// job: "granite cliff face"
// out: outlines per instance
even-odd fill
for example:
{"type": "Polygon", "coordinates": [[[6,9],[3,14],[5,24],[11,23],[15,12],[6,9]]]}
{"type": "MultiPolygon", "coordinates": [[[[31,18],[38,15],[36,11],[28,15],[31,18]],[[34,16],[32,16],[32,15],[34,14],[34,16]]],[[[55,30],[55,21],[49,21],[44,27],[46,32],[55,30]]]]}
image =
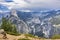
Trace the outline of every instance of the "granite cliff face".
{"type": "Polygon", "coordinates": [[[15,24],[18,32],[21,33],[28,34],[29,30],[28,32],[28,26],[27,25],[23,20],[19,19],[18,14],[17,16],[16,10],[12,10],[11,13],[10,17],[9,18],[10,21],[15,24]]]}
{"type": "MultiPolygon", "coordinates": [[[[28,34],[28,33],[39,36],[48,38],[55,34],[60,34],[60,27],[56,26],[57,23],[60,24],[60,23],[57,22],[56,22],[58,18],[59,21],[59,16],[57,15],[60,15],[60,10],[54,10],[44,11],[40,12],[42,11],[38,12],[23,12],[18,10],[12,9],[12,10],[5,12],[0,12],[0,16],[1,14],[0,18],[1,18],[4,17],[5,17],[15,24],[18,32],[21,33],[28,34]],[[56,23],[56,24],[54,23],[55,21],[56,23]],[[58,16],[58,17],[57,18],[57,16],[58,16]],[[53,20],[54,19],[56,20],[53,20]]],[[[0,19],[0,23],[1,23],[1,19],[0,19]]]]}
{"type": "Polygon", "coordinates": [[[54,12],[56,11],[51,10],[53,11],[46,12],[42,12],[41,14],[38,12],[39,13],[35,12],[25,12],[17,11],[13,12],[13,10],[11,16],[9,19],[14,23],[17,25],[17,31],[20,33],[28,33],[39,36],[48,38],[55,34],[55,33],[59,34],[59,33],[59,29],[56,27],[54,27],[54,26],[51,21],[54,17],[60,14],[60,13],[57,13],[57,10],[55,14],[54,12]],[[57,30],[56,31],[58,31],[58,32],[55,32],[55,30],[57,28],[57,30]],[[52,15],[49,13],[54,13],[52,15]],[[15,14],[14,15],[14,13],[15,13],[15,14]],[[34,13],[35,13],[35,14],[34,15],[34,13]],[[47,14],[44,14],[45,13],[47,14]],[[39,15],[38,16],[38,14],[39,14],[39,15]],[[49,15],[49,16],[48,17],[48,15],[49,15]]]}

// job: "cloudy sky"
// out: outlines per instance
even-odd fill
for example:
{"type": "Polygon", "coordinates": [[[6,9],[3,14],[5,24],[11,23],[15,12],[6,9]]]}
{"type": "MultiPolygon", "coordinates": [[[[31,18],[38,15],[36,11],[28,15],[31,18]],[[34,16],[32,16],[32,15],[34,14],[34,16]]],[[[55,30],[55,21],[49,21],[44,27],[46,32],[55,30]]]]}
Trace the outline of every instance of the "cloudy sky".
{"type": "Polygon", "coordinates": [[[38,9],[36,10],[41,9],[60,9],[60,0],[0,0],[0,4],[1,4],[5,5],[9,7],[9,9],[14,8],[20,9],[18,8],[27,9],[38,9]]]}

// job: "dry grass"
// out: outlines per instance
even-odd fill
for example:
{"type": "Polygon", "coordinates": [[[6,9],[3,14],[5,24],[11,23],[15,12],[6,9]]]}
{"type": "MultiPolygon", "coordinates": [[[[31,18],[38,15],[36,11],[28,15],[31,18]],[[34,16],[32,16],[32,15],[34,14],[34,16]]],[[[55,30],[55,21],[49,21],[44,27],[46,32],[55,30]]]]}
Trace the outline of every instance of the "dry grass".
{"type": "Polygon", "coordinates": [[[34,37],[27,37],[23,34],[19,36],[16,36],[7,34],[8,39],[4,39],[2,38],[3,36],[4,35],[0,34],[0,40],[16,40],[21,39],[22,40],[23,39],[28,40],[26,39],[33,40],[60,40],[60,39],[48,39],[36,37],[32,38],[34,37]]]}

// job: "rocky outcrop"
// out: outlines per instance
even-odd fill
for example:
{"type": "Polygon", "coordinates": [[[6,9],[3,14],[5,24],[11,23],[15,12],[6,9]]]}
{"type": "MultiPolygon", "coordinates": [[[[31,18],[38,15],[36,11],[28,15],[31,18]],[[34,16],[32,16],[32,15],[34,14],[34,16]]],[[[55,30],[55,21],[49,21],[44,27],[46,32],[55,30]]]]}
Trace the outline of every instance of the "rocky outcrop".
{"type": "Polygon", "coordinates": [[[19,18],[16,13],[16,10],[12,10],[11,15],[9,18],[10,21],[15,24],[18,32],[21,33],[27,34],[29,32],[27,24],[22,20],[20,19],[19,18]]]}

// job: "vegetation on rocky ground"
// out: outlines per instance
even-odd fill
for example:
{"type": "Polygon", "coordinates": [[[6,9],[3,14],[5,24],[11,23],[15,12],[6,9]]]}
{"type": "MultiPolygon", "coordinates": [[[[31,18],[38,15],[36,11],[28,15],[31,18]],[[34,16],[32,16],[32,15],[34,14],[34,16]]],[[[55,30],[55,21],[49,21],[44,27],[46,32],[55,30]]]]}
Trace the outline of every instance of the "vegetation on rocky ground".
{"type": "Polygon", "coordinates": [[[27,38],[19,38],[21,39],[17,39],[20,40],[31,40],[27,38]]]}
{"type": "Polygon", "coordinates": [[[31,34],[25,34],[26,37],[30,37],[35,38],[35,36],[31,34]]]}
{"type": "Polygon", "coordinates": [[[17,35],[21,35],[17,32],[15,24],[12,23],[12,22],[5,18],[2,18],[2,22],[1,29],[3,29],[7,32],[6,33],[17,36],[17,35]]]}
{"type": "MultiPolygon", "coordinates": [[[[18,36],[22,34],[20,34],[17,32],[15,24],[13,24],[13,23],[5,18],[2,18],[2,25],[1,25],[1,29],[4,29],[6,31],[7,34],[18,36]]],[[[24,34],[25,37],[26,37],[25,39],[23,38],[23,39],[19,39],[19,40],[27,40],[26,38],[31,37],[31,38],[40,38],[33,35],[32,34],[24,34]]],[[[60,35],[54,35],[54,36],[52,36],[52,39],[60,39],[60,35]]],[[[28,40],[29,40],[29,39],[28,40]]]]}
{"type": "Polygon", "coordinates": [[[52,39],[60,39],[60,35],[54,35],[53,34],[52,39]]]}

